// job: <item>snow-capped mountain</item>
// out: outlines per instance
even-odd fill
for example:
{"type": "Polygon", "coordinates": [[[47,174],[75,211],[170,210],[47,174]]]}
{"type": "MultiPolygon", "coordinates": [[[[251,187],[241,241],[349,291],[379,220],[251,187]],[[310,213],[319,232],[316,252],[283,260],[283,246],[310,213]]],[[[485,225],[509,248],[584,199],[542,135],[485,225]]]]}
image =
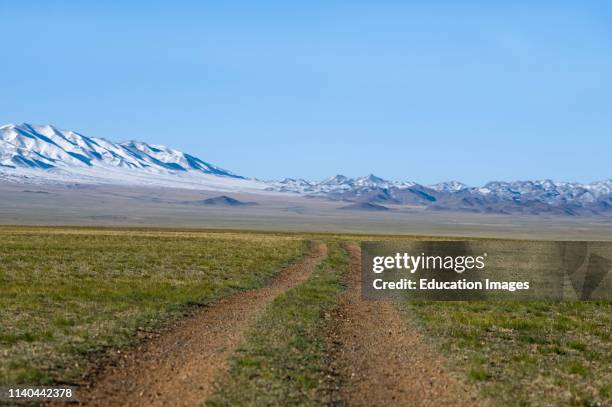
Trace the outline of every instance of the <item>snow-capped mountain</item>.
{"type": "Polygon", "coordinates": [[[586,184],[562,182],[554,182],[550,180],[503,182],[491,182],[482,187],[471,187],[457,181],[445,182],[427,186],[412,182],[388,181],[374,175],[364,177],[350,178],[340,174],[317,183],[303,180],[286,179],[279,182],[272,182],[270,190],[289,192],[311,196],[346,201],[422,206],[434,210],[452,210],[494,213],[519,213],[538,214],[545,213],[574,215],[583,214],[597,214],[612,213],[612,180],[603,181],[586,184]]]}
{"type": "Polygon", "coordinates": [[[24,123],[20,125],[9,124],[0,127],[0,180],[19,183],[52,184],[102,184],[141,185],[225,191],[261,192],[267,188],[268,184],[255,180],[247,179],[188,154],[164,146],[135,141],[116,143],[103,138],[89,137],[73,131],[59,129],[49,125],[36,126],[24,123]]]}
{"type": "Polygon", "coordinates": [[[455,192],[470,188],[466,184],[456,181],[450,181],[448,182],[443,182],[431,185],[429,187],[437,191],[442,192],[455,192]]]}
{"type": "Polygon", "coordinates": [[[188,154],[161,145],[150,145],[144,142],[132,141],[121,143],[114,143],[102,138],[88,137],[72,131],[58,129],[50,125],[36,126],[24,123],[20,125],[7,125],[0,127],[0,166],[7,168],[25,168],[36,169],[110,167],[142,170],[153,173],[165,173],[169,171],[178,171],[183,172],[192,171],[223,176],[241,178],[230,172],[210,164],[188,154]]]}
{"type": "Polygon", "coordinates": [[[286,178],[281,181],[260,181],[239,176],[191,155],[163,146],[137,141],[115,143],[102,138],[88,137],[76,132],[59,129],[51,125],[36,126],[27,124],[0,126],[0,180],[19,183],[100,184],[129,184],[222,191],[234,191],[260,193],[290,194],[349,202],[416,207],[431,210],[446,210],[497,213],[557,214],[576,215],[591,214],[612,215],[612,179],[586,184],[571,182],[556,182],[549,180],[502,182],[490,182],[481,187],[470,187],[457,181],[444,182],[428,186],[409,181],[391,181],[372,175],[354,178],[338,175],[317,182],[300,179],[286,178]]]}
{"type": "Polygon", "coordinates": [[[329,194],[335,194],[359,190],[363,192],[367,190],[380,189],[411,187],[418,184],[411,182],[402,182],[385,180],[372,174],[363,177],[351,178],[339,174],[325,179],[319,182],[314,182],[301,179],[286,178],[281,181],[270,181],[271,189],[276,190],[282,190],[287,192],[304,193],[323,196],[329,194]]]}

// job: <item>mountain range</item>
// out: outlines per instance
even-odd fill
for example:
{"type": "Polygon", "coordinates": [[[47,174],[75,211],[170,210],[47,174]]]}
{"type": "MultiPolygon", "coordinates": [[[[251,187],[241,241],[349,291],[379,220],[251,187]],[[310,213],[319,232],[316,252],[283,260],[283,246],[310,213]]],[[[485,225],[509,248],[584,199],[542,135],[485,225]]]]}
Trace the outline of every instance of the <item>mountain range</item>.
{"type": "MultiPolygon", "coordinates": [[[[73,131],[59,129],[50,125],[37,126],[24,123],[20,125],[11,124],[0,127],[0,180],[22,183],[87,184],[120,184],[158,186],[234,192],[289,194],[307,197],[381,206],[413,207],[434,210],[464,211],[484,213],[588,215],[612,216],[612,180],[589,183],[559,182],[548,180],[504,182],[490,182],[481,187],[471,187],[456,181],[445,182],[432,185],[424,185],[408,181],[389,181],[373,175],[355,178],[338,175],[317,182],[300,179],[286,178],[280,181],[263,181],[238,175],[191,155],[164,146],[148,144],[140,141],[112,142],[103,138],[89,137],[73,131]]],[[[355,207],[373,208],[369,205],[356,205],[355,207]]]]}

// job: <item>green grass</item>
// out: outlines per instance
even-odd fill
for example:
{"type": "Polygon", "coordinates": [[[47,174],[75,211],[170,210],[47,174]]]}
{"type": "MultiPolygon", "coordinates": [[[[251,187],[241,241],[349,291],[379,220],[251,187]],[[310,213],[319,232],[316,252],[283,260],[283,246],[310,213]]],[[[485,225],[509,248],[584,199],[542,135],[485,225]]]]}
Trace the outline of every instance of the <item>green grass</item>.
{"type": "MultiPolygon", "coordinates": [[[[286,264],[304,254],[306,239],[320,238],[328,242],[329,256],[307,282],[279,296],[249,331],[246,341],[232,358],[228,374],[218,385],[209,405],[325,405],[325,390],[330,385],[326,360],[326,315],[342,289],[340,278],[348,263],[339,239],[383,240],[381,236],[311,235],[285,233],[215,232],[194,230],[0,227],[0,384],[39,384],[76,381],[90,370],[104,351],[126,347],[192,310],[234,292],[263,285],[286,264]]],[[[451,370],[475,385],[493,405],[523,406],[583,406],[612,405],[612,302],[414,302],[405,304],[409,322],[421,330],[426,341],[446,355],[451,370]]],[[[413,239],[419,237],[387,237],[383,239],[413,239]]]]}
{"type": "Polygon", "coordinates": [[[295,406],[322,405],[325,396],[321,390],[326,387],[328,369],[326,363],[326,312],[335,304],[337,295],[342,289],[340,277],[347,267],[347,257],[337,242],[328,242],[328,257],[305,283],[288,291],[275,299],[248,333],[246,341],[231,360],[230,372],[216,387],[216,392],[206,405],[215,406],[266,405],[271,406],[295,406]]]}
{"type": "Polygon", "coordinates": [[[612,404],[612,302],[413,302],[406,305],[414,314],[426,337],[433,338],[434,342],[448,358],[451,368],[462,374],[479,388],[484,396],[494,401],[494,405],[523,406],[595,406],[612,404]]]}
{"type": "Polygon", "coordinates": [[[93,356],[110,348],[116,349],[129,345],[153,329],[158,329],[195,306],[204,305],[237,291],[263,285],[282,267],[303,254],[306,248],[304,240],[296,236],[249,233],[219,233],[53,228],[20,228],[2,227],[0,231],[0,384],[41,384],[76,380],[91,368],[93,356]]]}

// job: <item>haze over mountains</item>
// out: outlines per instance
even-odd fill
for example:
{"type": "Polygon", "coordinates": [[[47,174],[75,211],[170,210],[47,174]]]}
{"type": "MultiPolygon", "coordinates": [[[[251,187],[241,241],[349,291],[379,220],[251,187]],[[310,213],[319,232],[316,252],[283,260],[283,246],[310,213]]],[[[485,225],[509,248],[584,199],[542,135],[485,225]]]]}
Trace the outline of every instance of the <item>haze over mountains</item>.
{"type": "Polygon", "coordinates": [[[404,181],[388,181],[373,175],[355,178],[337,175],[319,182],[287,178],[281,181],[262,181],[241,176],[185,153],[163,146],[134,141],[115,143],[102,138],[88,137],[73,131],[61,130],[49,125],[36,126],[25,124],[0,126],[0,180],[15,183],[40,184],[99,184],[140,185],[265,194],[286,194],[372,205],[356,205],[352,208],[369,208],[373,205],[422,208],[429,210],[442,210],[517,214],[612,215],[612,179],[585,184],[570,182],[554,182],[550,180],[505,182],[491,182],[481,187],[473,187],[454,181],[425,186],[414,182],[404,181]]]}

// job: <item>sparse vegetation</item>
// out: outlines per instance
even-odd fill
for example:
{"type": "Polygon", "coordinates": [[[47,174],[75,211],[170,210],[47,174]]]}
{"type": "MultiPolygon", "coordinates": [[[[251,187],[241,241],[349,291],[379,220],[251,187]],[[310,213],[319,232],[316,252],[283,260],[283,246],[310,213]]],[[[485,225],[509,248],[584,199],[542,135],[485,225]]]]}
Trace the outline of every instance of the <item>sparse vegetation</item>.
{"type": "Polygon", "coordinates": [[[191,307],[203,305],[234,292],[262,285],[284,266],[304,253],[306,245],[300,238],[283,235],[246,233],[217,233],[96,229],[17,228],[3,227],[0,233],[0,384],[32,384],[75,380],[90,367],[90,355],[106,349],[126,346],[148,331],[162,327],[167,322],[181,315],[191,307]]]}
{"type": "Polygon", "coordinates": [[[321,405],[325,396],[321,392],[327,382],[326,375],[328,371],[325,360],[326,352],[326,329],[325,314],[336,301],[336,296],[342,288],[340,278],[347,266],[347,257],[337,242],[328,242],[328,257],[304,284],[288,291],[276,299],[249,332],[247,339],[232,360],[229,374],[218,384],[216,393],[206,404],[213,406],[265,405],[272,406],[290,406],[321,405]]]}
{"type": "Polygon", "coordinates": [[[496,405],[523,406],[592,406],[609,405],[612,401],[612,303],[608,302],[412,302],[405,306],[411,315],[416,315],[416,321],[425,335],[433,340],[447,357],[452,368],[480,388],[484,396],[494,400],[496,405]]]}
{"type": "MultiPolygon", "coordinates": [[[[339,243],[343,240],[412,239],[417,237],[318,235],[184,230],[0,227],[0,384],[37,384],[75,381],[95,365],[97,355],[109,349],[121,349],[162,328],[188,311],[239,291],[264,285],[285,265],[304,254],[307,239],[326,240],[329,256],[306,282],[275,299],[248,332],[245,342],[231,359],[229,372],[219,380],[209,405],[321,405],[330,384],[326,362],[326,313],[333,307],[342,288],[340,277],[347,267],[347,258],[339,243]]],[[[400,304],[408,323],[422,332],[424,339],[446,356],[450,369],[461,379],[473,383],[493,405],[556,406],[606,406],[612,401],[612,302],[413,302],[400,304]]]]}

